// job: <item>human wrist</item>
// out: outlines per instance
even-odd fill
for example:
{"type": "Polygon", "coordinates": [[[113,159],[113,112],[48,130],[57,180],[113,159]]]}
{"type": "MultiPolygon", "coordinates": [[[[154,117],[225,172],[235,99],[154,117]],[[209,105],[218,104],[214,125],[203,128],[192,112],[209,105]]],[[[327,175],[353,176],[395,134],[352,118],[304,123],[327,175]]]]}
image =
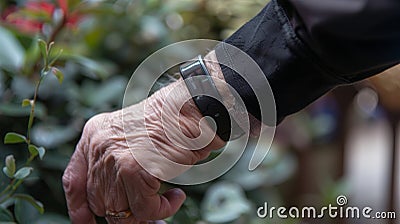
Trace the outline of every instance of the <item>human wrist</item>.
{"type": "Polygon", "coordinates": [[[235,97],[231,92],[236,91],[225,79],[220,63],[216,54],[215,50],[208,53],[204,58],[205,64],[213,80],[218,91],[221,96],[223,104],[228,110],[232,117],[234,117],[239,126],[245,131],[249,131],[250,136],[254,137],[259,136],[262,124],[258,119],[248,112],[244,105],[238,101],[237,96],[235,97]],[[244,113],[247,116],[243,116],[244,113]]]}
{"type": "Polygon", "coordinates": [[[228,111],[230,115],[244,132],[248,132],[252,136],[259,136],[260,123],[255,117],[248,113],[246,108],[237,92],[225,79],[224,74],[222,70],[221,65],[216,54],[215,49],[207,54],[204,58],[205,64],[214,82],[216,87],[220,94],[224,105],[228,111]]]}
{"type": "Polygon", "coordinates": [[[234,97],[229,89],[228,85],[226,82],[220,66],[218,61],[214,50],[210,52],[204,57],[204,62],[207,68],[222,99],[224,105],[228,108],[232,107],[234,103],[234,97]]]}

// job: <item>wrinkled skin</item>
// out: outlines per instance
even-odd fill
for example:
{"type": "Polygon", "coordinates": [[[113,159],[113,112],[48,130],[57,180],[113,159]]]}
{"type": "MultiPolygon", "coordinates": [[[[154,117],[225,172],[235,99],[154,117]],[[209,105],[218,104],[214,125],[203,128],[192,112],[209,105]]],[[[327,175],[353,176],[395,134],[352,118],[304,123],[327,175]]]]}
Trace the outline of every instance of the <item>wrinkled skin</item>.
{"type": "Polygon", "coordinates": [[[201,119],[201,115],[191,100],[188,92],[182,80],[175,83],[160,90],[146,100],[122,110],[98,115],[90,119],[85,126],[82,136],[63,176],[63,181],[70,218],[73,223],[95,223],[95,216],[105,217],[106,211],[122,211],[129,210],[133,213],[129,218],[121,219],[106,217],[108,223],[154,223],[150,220],[161,220],[176,213],[185,199],[185,193],[179,189],[171,189],[162,194],[158,193],[162,181],[175,177],[186,169],[177,169],[162,161],[166,158],[180,164],[193,164],[209,155],[211,150],[221,148],[225,143],[220,138],[215,136],[212,130],[201,119]],[[200,150],[189,150],[193,145],[191,139],[200,139],[205,136],[206,145],[200,146],[200,150]],[[145,169],[141,164],[146,164],[145,169]]]}

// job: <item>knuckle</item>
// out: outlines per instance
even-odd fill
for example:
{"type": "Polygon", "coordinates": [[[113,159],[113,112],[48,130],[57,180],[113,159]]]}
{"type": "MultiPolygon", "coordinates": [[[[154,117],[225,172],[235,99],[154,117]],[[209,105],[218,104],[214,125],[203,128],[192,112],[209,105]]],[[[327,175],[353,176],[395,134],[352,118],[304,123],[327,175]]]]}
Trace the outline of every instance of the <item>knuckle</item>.
{"type": "Polygon", "coordinates": [[[144,189],[142,190],[148,189],[149,194],[152,194],[160,189],[161,185],[159,180],[158,179],[147,172],[143,170],[139,172],[139,174],[141,179],[142,185],[144,189]]]}
{"type": "Polygon", "coordinates": [[[118,173],[120,176],[125,177],[130,177],[134,175],[135,175],[135,174],[134,170],[127,166],[121,165],[119,168],[118,173]]]}
{"type": "Polygon", "coordinates": [[[76,192],[80,189],[77,188],[79,187],[78,185],[72,176],[72,173],[68,170],[65,171],[62,177],[62,181],[63,187],[67,197],[75,192],[76,192]]]}
{"type": "Polygon", "coordinates": [[[84,127],[80,142],[78,143],[78,147],[83,149],[85,155],[93,156],[97,159],[103,154],[105,149],[112,143],[106,134],[107,134],[107,127],[103,127],[105,123],[104,123],[109,113],[103,113],[94,116],[87,121],[84,127]],[[89,153],[94,153],[93,155],[89,153]]]}
{"type": "Polygon", "coordinates": [[[72,187],[70,187],[72,183],[71,182],[70,174],[68,170],[66,170],[63,175],[62,178],[62,182],[64,189],[66,193],[70,192],[70,188],[72,187]]]}
{"type": "Polygon", "coordinates": [[[106,114],[107,113],[101,113],[103,114],[98,114],[89,119],[86,123],[83,129],[83,133],[91,134],[90,133],[95,130],[96,130],[97,127],[101,122],[106,114]]]}
{"type": "Polygon", "coordinates": [[[118,176],[122,178],[132,178],[136,176],[137,176],[138,172],[141,168],[140,167],[136,161],[131,159],[128,155],[127,157],[122,159],[118,160],[117,165],[118,172],[118,176]]]}

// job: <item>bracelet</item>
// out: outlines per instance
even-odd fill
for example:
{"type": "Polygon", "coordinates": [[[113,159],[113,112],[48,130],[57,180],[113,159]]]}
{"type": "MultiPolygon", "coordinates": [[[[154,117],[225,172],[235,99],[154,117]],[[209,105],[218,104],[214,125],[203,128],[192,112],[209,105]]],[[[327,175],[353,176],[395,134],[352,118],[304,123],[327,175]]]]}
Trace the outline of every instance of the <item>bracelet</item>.
{"type": "Polygon", "coordinates": [[[201,55],[199,55],[196,60],[185,64],[180,67],[180,73],[183,78],[192,98],[202,115],[212,117],[216,125],[216,134],[224,141],[232,140],[240,137],[244,132],[235,121],[236,120],[230,118],[229,112],[223,104],[222,98],[217,89],[202,59],[201,55]]]}

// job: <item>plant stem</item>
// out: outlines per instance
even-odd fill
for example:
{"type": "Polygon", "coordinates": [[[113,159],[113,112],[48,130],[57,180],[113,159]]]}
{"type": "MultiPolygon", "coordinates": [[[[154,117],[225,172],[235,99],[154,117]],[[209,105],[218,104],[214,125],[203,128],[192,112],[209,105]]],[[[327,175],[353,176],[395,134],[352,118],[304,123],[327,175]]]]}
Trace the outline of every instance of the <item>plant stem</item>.
{"type": "MultiPolygon", "coordinates": [[[[37,84],[36,84],[33,101],[31,108],[28,125],[27,132],[27,143],[30,144],[31,136],[31,128],[33,124],[35,108],[36,101],[39,88],[41,82],[43,77],[43,74],[40,74],[40,78],[37,84]]],[[[48,46],[54,41],[56,37],[63,28],[65,26],[66,18],[64,15],[60,23],[54,30],[50,36],[47,44],[48,46]]],[[[44,69],[48,69],[47,66],[46,64],[44,69]]]]}
{"type": "Polygon", "coordinates": [[[3,194],[7,193],[7,191],[9,191],[14,182],[14,178],[9,185],[2,191],[1,190],[0,196],[5,195],[3,194]]]}
{"type": "Polygon", "coordinates": [[[30,144],[31,140],[31,130],[33,123],[35,115],[35,108],[37,97],[38,92],[40,85],[43,76],[41,74],[41,76],[35,87],[34,95],[32,105],[31,103],[31,108],[30,112],[28,125],[27,132],[27,141],[28,145],[30,144]]]}
{"type": "MultiPolygon", "coordinates": [[[[31,130],[33,123],[35,115],[35,107],[37,99],[37,97],[40,85],[43,78],[42,74],[41,76],[35,87],[34,95],[33,100],[31,104],[31,108],[29,118],[27,132],[27,143],[29,147],[29,145],[31,141],[31,130]]],[[[23,183],[24,179],[20,179],[15,183],[14,184],[15,180],[14,178],[9,185],[0,193],[0,196],[5,194],[8,193],[6,197],[5,197],[0,200],[0,204],[2,203],[11,197],[15,192],[19,186],[23,183]]],[[[34,156],[30,156],[27,160],[24,166],[28,166],[34,158],[34,156]]]]}
{"type": "MultiPolygon", "coordinates": [[[[30,144],[31,136],[30,134],[32,125],[33,125],[34,115],[36,101],[39,88],[41,82],[43,77],[43,74],[41,74],[38,83],[36,84],[33,101],[31,108],[28,125],[27,136],[27,143],[30,144]]],[[[66,19],[65,15],[60,23],[54,30],[50,36],[47,44],[48,46],[54,41],[56,37],[63,28],[65,24],[66,20],[66,19]]],[[[46,64],[44,69],[48,69],[46,64]]]]}
{"type": "MultiPolygon", "coordinates": [[[[49,67],[47,63],[45,63],[40,75],[40,77],[36,84],[34,92],[33,101],[32,99],[31,107],[27,129],[27,138],[26,142],[28,146],[28,148],[31,143],[31,129],[34,121],[35,115],[35,109],[39,88],[43,78],[45,77],[45,72],[48,72],[49,67]]],[[[5,189],[0,192],[0,204],[4,202],[13,196],[18,187],[23,183],[24,179],[13,179],[5,189]]],[[[64,15],[62,20],[59,25],[55,27],[55,28],[49,37],[47,44],[49,46],[54,41],[56,37],[65,25],[67,19],[65,15],[64,15]]],[[[35,157],[31,155],[26,161],[25,166],[27,166],[32,162],[35,157]]],[[[38,70],[37,64],[39,63],[41,57],[38,57],[33,69],[33,73],[38,70]]],[[[49,52],[46,53],[49,54],[49,52]]]]}
{"type": "MultiPolygon", "coordinates": [[[[20,185],[23,183],[24,179],[19,179],[14,185],[14,183],[16,179],[13,179],[9,185],[0,193],[0,197],[8,192],[10,192],[4,198],[0,199],[0,204],[4,202],[11,197],[15,192],[19,186],[20,185]]],[[[27,160],[25,164],[25,166],[28,166],[35,157],[31,155],[27,160]]]]}
{"type": "Polygon", "coordinates": [[[54,30],[50,36],[48,40],[48,43],[50,43],[54,41],[55,41],[55,39],[58,34],[63,28],[65,26],[66,20],[66,16],[64,15],[61,22],[60,23],[54,30]]]}
{"type": "MultiPolygon", "coordinates": [[[[0,196],[3,196],[5,194],[10,190],[11,190],[13,185],[14,185],[15,179],[13,179],[9,185],[0,193],[0,196]]],[[[6,196],[0,199],[0,204],[4,202],[8,199],[10,198],[10,194],[7,194],[6,196]]]]}
{"type": "MultiPolygon", "coordinates": [[[[13,196],[13,195],[19,186],[20,185],[23,183],[24,179],[20,179],[13,185],[14,184],[10,184],[7,188],[6,187],[7,191],[11,190],[5,197],[0,200],[0,204],[4,202],[13,196]]],[[[15,180],[16,179],[13,179],[13,183],[15,180]]]]}
{"type": "Polygon", "coordinates": [[[6,198],[6,199],[12,197],[12,196],[15,192],[19,186],[20,185],[23,183],[24,179],[19,179],[12,187],[10,192],[6,198]]]}
{"type": "MultiPolygon", "coordinates": [[[[35,116],[35,107],[36,105],[39,88],[42,81],[45,76],[45,73],[47,69],[48,69],[46,64],[44,69],[43,67],[41,72],[40,77],[35,86],[34,94],[33,99],[31,105],[27,130],[27,138],[26,142],[28,146],[28,148],[31,143],[31,130],[35,116]]],[[[19,186],[23,183],[24,179],[19,179],[16,183],[15,180],[17,179],[13,179],[9,185],[0,193],[0,196],[5,195],[3,194],[9,193],[4,198],[0,199],[0,204],[7,200],[7,199],[11,198],[19,186]]],[[[35,157],[31,155],[27,160],[25,164],[25,166],[27,166],[32,162],[35,157]]],[[[62,26],[60,28],[56,29],[54,33],[53,34],[51,39],[53,39],[57,33],[61,30],[62,26]]]]}

